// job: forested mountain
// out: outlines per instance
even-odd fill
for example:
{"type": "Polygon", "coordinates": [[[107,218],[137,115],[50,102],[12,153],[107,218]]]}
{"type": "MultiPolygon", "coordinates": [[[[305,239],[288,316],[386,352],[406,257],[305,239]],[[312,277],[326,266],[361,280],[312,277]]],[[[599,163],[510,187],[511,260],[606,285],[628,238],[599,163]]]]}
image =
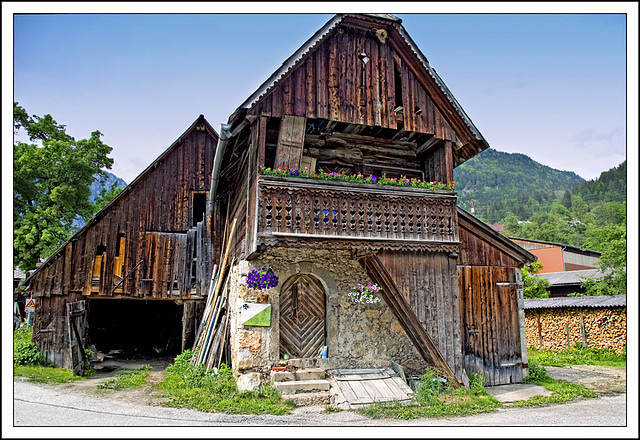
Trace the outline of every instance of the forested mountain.
{"type": "Polygon", "coordinates": [[[521,220],[525,220],[544,206],[549,205],[555,201],[561,201],[566,190],[570,191],[586,181],[574,172],[557,170],[537,162],[523,154],[502,152],[492,149],[488,149],[454,169],[454,178],[458,195],[458,204],[469,212],[473,201],[476,216],[490,223],[502,223],[510,212],[521,220]]]}
{"type": "MultiPolygon", "coordinates": [[[[104,181],[99,175],[94,175],[94,181],[90,187],[91,193],[89,197],[89,201],[94,204],[93,215],[101,209],[111,200],[124,188],[127,186],[126,181],[107,171],[105,171],[107,177],[104,181]]],[[[81,216],[77,216],[72,225],[75,229],[80,228],[85,225],[85,220],[81,216]]]]}
{"type": "Polygon", "coordinates": [[[627,195],[627,162],[626,160],[618,166],[602,173],[598,179],[589,181],[575,188],[571,194],[578,195],[588,204],[594,203],[621,202],[626,201],[627,195]]]}
{"type": "Polygon", "coordinates": [[[99,197],[102,190],[104,189],[108,190],[115,184],[117,188],[123,188],[127,185],[124,180],[109,172],[106,172],[108,178],[103,182],[101,183],[100,179],[96,178],[90,188],[91,190],[91,195],[89,199],[92,203],[98,197],[99,197]]]}

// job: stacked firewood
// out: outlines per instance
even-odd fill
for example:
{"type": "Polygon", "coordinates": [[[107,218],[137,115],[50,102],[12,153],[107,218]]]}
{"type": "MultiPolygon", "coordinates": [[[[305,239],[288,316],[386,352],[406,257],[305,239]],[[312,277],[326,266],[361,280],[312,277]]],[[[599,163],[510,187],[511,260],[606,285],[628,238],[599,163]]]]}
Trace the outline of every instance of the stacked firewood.
{"type": "Polygon", "coordinates": [[[525,311],[525,321],[527,341],[527,346],[542,349],[563,350],[579,344],[593,348],[611,349],[618,353],[622,352],[627,342],[626,337],[626,308],[554,308],[552,309],[531,309],[525,311]]]}

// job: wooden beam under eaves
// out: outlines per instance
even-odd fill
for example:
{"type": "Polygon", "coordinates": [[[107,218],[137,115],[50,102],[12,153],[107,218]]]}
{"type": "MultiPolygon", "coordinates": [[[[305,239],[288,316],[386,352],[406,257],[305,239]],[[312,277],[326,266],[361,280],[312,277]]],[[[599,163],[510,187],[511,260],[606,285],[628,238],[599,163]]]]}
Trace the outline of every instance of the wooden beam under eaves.
{"type": "Polygon", "coordinates": [[[372,280],[381,287],[381,295],[396,317],[409,337],[412,341],[419,352],[428,364],[440,372],[446,378],[450,385],[457,388],[460,384],[449,366],[435,344],[428,335],[418,319],[406,302],[402,294],[377,255],[373,254],[369,254],[359,259],[360,263],[372,280]]]}

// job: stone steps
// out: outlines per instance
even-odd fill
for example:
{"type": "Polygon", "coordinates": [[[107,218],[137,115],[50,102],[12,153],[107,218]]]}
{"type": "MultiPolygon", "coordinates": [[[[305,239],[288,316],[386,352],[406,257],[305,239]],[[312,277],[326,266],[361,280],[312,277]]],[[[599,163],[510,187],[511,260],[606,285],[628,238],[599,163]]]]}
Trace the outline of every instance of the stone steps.
{"type": "Polygon", "coordinates": [[[281,382],[287,382],[301,380],[325,380],[326,374],[324,370],[317,368],[304,368],[298,370],[294,372],[282,371],[273,371],[271,377],[272,383],[281,382]]]}
{"type": "Polygon", "coordinates": [[[271,381],[274,387],[282,397],[284,399],[295,401],[297,406],[323,405],[331,403],[332,397],[330,390],[331,386],[328,380],[326,380],[326,374],[324,370],[317,368],[302,368],[294,372],[280,371],[272,371],[271,376],[271,381]]]}
{"type": "Polygon", "coordinates": [[[323,380],[301,380],[286,382],[274,382],[275,389],[281,394],[288,395],[294,394],[327,391],[330,389],[330,385],[327,380],[321,379],[323,380]]]}

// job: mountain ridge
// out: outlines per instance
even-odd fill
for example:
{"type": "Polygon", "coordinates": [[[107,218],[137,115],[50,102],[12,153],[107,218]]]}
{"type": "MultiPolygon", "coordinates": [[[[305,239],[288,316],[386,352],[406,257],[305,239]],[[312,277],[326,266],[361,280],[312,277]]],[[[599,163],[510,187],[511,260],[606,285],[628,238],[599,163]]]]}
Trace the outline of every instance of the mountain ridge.
{"type": "Polygon", "coordinates": [[[502,222],[510,211],[525,220],[531,213],[531,205],[550,203],[555,199],[561,199],[565,191],[571,191],[587,181],[574,172],[559,170],[540,163],[521,153],[507,153],[492,149],[487,149],[454,169],[454,178],[458,195],[458,205],[469,212],[473,202],[476,215],[491,223],[502,222]],[[530,209],[526,209],[528,204],[530,209]]]}

